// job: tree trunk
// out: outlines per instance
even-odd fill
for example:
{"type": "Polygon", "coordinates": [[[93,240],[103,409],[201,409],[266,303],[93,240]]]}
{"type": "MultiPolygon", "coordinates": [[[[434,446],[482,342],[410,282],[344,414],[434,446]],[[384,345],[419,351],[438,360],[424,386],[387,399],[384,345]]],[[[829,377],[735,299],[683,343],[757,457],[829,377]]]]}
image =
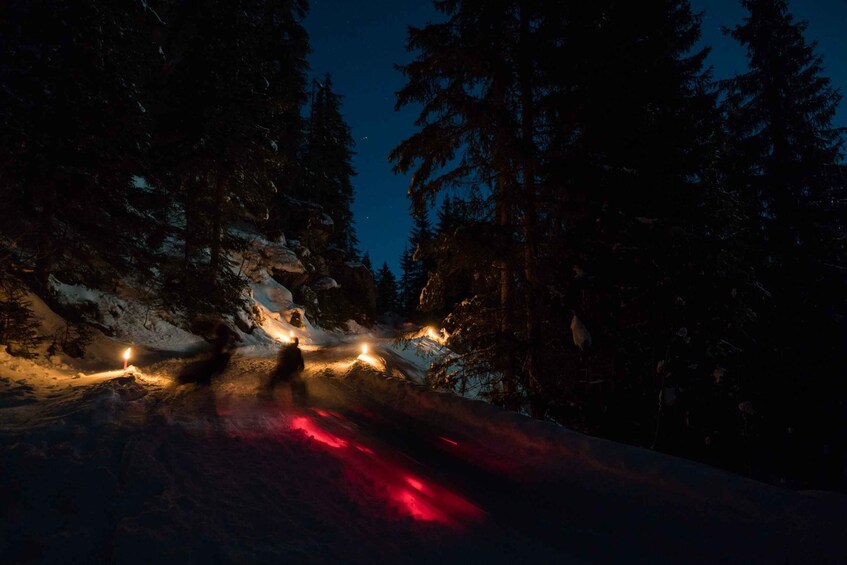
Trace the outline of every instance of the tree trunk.
{"type": "Polygon", "coordinates": [[[523,264],[525,280],[525,316],[527,345],[526,372],[532,417],[544,418],[544,401],[542,397],[543,361],[541,357],[543,352],[541,340],[541,293],[538,270],[538,226],[534,164],[535,153],[534,132],[534,121],[533,72],[529,41],[529,15],[526,6],[522,3],[520,11],[520,24],[518,50],[518,75],[520,94],[521,116],[521,182],[524,219],[523,233],[524,237],[523,264]]]}
{"type": "Polygon", "coordinates": [[[500,351],[499,361],[503,382],[504,403],[508,409],[516,410],[520,407],[515,370],[516,364],[516,355],[514,331],[514,296],[515,276],[512,239],[513,221],[512,207],[514,203],[512,196],[514,189],[513,176],[509,156],[510,148],[510,141],[513,135],[507,99],[508,86],[510,81],[510,71],[501,65],[495,72],[491,92],[491,99],[500,112],[495,125],[495,146],[492,155],[492,164],[496,172],[495,189],[495,207],[496,221],[504,246],[500,253],[501,258],[498,265],[500,272],[500,313],[497,345],[500,351]]]}
{"type": "Polygon", "coordinates": [[[188,283],[190,276],[192,241],[192,236],[194,228],[193,213],[193,198],[190,190],[186,189],[186,182],[183,180],[180,187],[180,191],[183,195],[184,199],[185,227],[183,232],[184,246],[183,269],[183,285],[186,291],[189,292],[188,283]]]}
{"type": "Polygon", "coordinates": [[[45,178],[41,202],[42,207],[38,229],[38,251],[36,259],[36,274],[38,282],[44,289],[48,288],[49,277],[52,273],[54,253],[53,227],[57,195],[53,177],[45,178]]]}
{"type": "Polygon", "coordinates": [[[217,280],[217,275],[220,265],[222,248],[222,209],[224,193],[224,185],[220,181],[218,173],[214,173],[214,207],[212,211],[212,227],[210,251],[209,277],[208,281],[212,288],[215,288],[217,280]]]}
{"type": "MultiPolygon", "coordinates": [[[[504,397],[507,408],[514,410],[518,408],[515,372],[515,357],[512,320],[513,314],[514,277],[512,267],[508,253],[504,253],[499,265],[500,273],[500,315],[498,331],[501,343],[497,344],[501,347],[500,365],[503,379],[504,397]]],[[[497,191],[499,195],[496,204],[497,224],[505,233],[512,224],[511,210],[505,196],[505,180],[499,178],[497,191]]]]}

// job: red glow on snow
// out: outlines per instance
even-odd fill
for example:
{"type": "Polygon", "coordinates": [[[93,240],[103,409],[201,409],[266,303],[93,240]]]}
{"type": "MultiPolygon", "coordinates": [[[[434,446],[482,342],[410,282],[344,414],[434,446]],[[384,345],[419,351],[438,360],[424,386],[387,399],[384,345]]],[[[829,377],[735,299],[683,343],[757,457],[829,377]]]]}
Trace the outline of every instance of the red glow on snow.
{"type": "Polygon", "coordinates": [[[391,496],[412,518],[424,521],[434,521],[444,523],[450,523],[451,521],[445,514],[433,506],[427,499],[408,489],[404,488],[399,488],[391,490],[391,496]]]}
{"type": "Polygon", "coordinates": [[[445,442],[454,446],[458,446],[458,442],[455,441],[441,436],[437,436],[440,437],[438,438],[445,442]]]}
{"type": "Polygon", "coordinates": [[[411,476],[407,475],[405,478],[407,483],[411,486],[417,490],[421,492],[427,492],[426,488],[423,482],[411,476]]]}
{"type": "Polygon", "coordinates": [[[369,448],[358,444],[354,447],[358,450],[364,453],[371,455],[375,455],[375,452],[369,448]]]}
{"type": "MultiPolygon", "coordinates": [[[[463,498],[440,485],[416,474],[401,457],[403,453],[380,449],[376,445],[369,447],[353,439],[358,432],[333,418],[334,413],[312,408],[314,412],[328,420],[317,420],[304,416],[299,416],[292,419],[290,424],[293,429],[300,430],[313,439],[335,449],[336,456],[344,462],[349,472],[367,479],[364,483],[355,479],[354,484],[372,485],[387,496],[389,505],[415,520],[438,523],[455,528],[461,528],[463,524],[481,519],[484,512],[463,498]],[[344,435],[346,439],[324,430],[327,425],[335,432],[344,435]]],[[[452,440],[441,438],[449,443],[456,445],[452,440]]]]}
{"type": "Polygon", "coordinates": [[[308,436],[324,444],[334,448],[339,448],[347,446],[347,442],[344,440],[326,432],[317,427],[312,421],[305,417],[298,417],[293,419],[291,425],[293,429],[301,430],[308,436]]]}

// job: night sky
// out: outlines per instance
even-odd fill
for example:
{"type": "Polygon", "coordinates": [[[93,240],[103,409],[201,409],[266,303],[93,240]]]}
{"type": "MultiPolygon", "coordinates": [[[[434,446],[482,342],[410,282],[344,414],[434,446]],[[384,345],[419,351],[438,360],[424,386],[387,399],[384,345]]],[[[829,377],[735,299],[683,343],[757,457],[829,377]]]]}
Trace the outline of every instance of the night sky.
{"type": "MultiPolygon", "coordinates": [[[[399,277],[399,259],[407,240],[411,224],[407,196],[408,177],[394,175],[386,156],[401,141],[414,132],[415,108],[407,108],[400,112],[394,112],[394,93],[403,86],[403,78],[393,65],[408,62],[412,56],[405,51],[407,25],[419,26],[442,18],[428,0],[311,0],[311,11],[305,22],[313,51],[310,62],[313,75],[319,77],[328,71],[333,77],[334,89],[344,96],[343,111],[356,143],[355,167],[358,173],[353,181],[356,193],[353,211],[361,249],[370,253],[375,269],[385,261],[399,277]]],[[[817,40],[827,73],[842,93],[847,92],[847,70],[843,64],[847,49],[844,26],[847,21],[847,0],[796,0],[790,4],[792,12],[797,18],[809,21],[806,40],[817,40]]],[[[721,33],[721,26],[735,26],[746,13],[736,0],[692,0],[693,9],[706,12],[702,30],[704,43],[713,47],[709,63],[713,66],[716,79],[726,78],[745,69],[744,52],[738,44],[721,33]]],[[[847,110],[842,102],[836,125],[847,125],[847,110]]]]}

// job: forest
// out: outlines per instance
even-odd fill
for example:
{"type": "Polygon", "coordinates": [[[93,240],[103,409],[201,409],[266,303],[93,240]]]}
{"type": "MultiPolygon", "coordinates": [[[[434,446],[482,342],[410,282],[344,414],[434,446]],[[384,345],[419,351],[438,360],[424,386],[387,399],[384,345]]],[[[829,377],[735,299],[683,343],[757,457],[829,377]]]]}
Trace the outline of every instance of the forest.
{"type": "MultiPolygon", "coordinates": [[[[414,135],[398,141],[388,158],[399,175],[406,175],[414,226],[396,278],[386,263],[371,275],[370,257],[361,254],[350,207],[354,198],[353,140],[330,76],[313,77],[308,65],[307,0],[146,0],[121,5],[42,0],[9,0],[0,5],[0,343],[25,356],[37,338],[25,294],[32,292],[50,302],[52,278],[96,288],[128,289],[187,329],[208,316],[248,321],[246,284],[232,256],[246,248],[250,225],[269,240],[287,238],[315,251],[314,277],[360,262],[369,271],[369,281],[350,275],[349,294],[331,293],[306,313],[327,328],[353,319],[367,327],[386,316],[438,326],[452,355],[434,360],[426,384],[436,389],[475,391],[489,402],[589,434],[697,460],[790,488],[847,489],[847,240],[843,131],[833,123],[841,99],[815,46],[785,0],[741,0],[748,15],[727,32],[747,53],[747,69],[729,80],[714,79],[700,38],[702,16],[686,0],[436,0],[440,21],[408,30],[409,62],[400,66],[406,85],[396,94],[396,106],[419,112],[414,135]]],[[[71,350],[85,346],[85,313],[60,345],[71,350]]],[[[299,285],[294,300],[317,304],[316,289],[299,285]]]]}

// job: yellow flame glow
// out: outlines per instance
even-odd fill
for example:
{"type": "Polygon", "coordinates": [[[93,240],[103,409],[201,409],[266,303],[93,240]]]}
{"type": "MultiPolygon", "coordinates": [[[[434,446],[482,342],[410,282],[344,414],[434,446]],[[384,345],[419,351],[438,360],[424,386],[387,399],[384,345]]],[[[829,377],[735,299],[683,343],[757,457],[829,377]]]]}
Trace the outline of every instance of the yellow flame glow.
{"type": "Polygon", "coordinates": [[[362,355],[367,355],[368,353],[368,346],[367,344],[363,344],[362,347],[362,355]]]}
{"type": "Polygon", "coordinates": [[[131,355],[131,348],[127,348],[124,352],[123,355],[123,359],[128,361],[131,355]]]}
{"type": "Polygon", "coordinates": [[[371,355],[366,354],[362,354],[357,357],[357,360],[368,364],[381,371],[385,371],[385,365],[382,360],[371,355]]]}

